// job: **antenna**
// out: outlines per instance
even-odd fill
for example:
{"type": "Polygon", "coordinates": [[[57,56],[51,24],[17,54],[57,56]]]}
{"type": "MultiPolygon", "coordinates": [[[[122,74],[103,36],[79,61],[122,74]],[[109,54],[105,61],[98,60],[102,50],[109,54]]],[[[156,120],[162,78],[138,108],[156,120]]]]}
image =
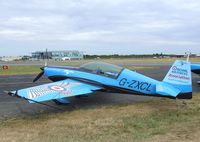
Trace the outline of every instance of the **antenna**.
{"type": "Polygon", "coordinates": [[[48,66],[47,61],[45,61],[45,67],[48,66]]]}
{"type": "Polygon", "coordinates": [[[190,58],[191,52],[185,52],[185,53],[187,56],[187,61],[188,63],[190,58]]]}
{"type": "Polygon", "coordinates": [[[187,62],[189,62],[190,54],[188,54],[187,57],[187,62]]]}

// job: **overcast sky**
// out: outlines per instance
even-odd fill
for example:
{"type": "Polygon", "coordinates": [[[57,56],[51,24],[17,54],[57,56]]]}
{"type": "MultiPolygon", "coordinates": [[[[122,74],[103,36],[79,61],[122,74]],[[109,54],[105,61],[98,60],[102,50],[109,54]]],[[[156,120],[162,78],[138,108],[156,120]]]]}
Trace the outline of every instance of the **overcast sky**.
{"type": "Polygon", "coordinates": [[[44,50],[48,47],[48,50],[79,50],[84,51],[88,54],[130,54],[167,53],[173,53],[182,54],[188,51],[200,54],[200,0],[0,0],[0,56],[7,55],[20,55],[29,54],[34,51],[39,50],[44,50]]]}

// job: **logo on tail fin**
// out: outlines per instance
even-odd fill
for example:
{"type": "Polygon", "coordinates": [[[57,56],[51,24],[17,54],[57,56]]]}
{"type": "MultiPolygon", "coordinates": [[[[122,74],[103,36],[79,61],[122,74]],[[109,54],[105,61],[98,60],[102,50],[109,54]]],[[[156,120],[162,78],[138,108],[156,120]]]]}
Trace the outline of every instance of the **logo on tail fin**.
{"type": "Polygon", "coordinates": [[[191,80],[191,75],[190,66],[188,62],[184,61],[176,61],[173,66],[172,66],[170,70],[166,76],[164,80],[166,82],[168,82],[174,84],[179,84],[177,83],[186,84],[190,84],[191,80]]]}
{"type": "Polygon", "coordinates": [[[168,77],[168,80],[171,80],[183,83],[189,83],[190,79],[190,77],[188,75],[188,70],[183,68],[180,68],[176,66],[173,66],[171,72],[168,77]]]}
{"type": "Polygon", "coordinates": [[[178,94],[177,98],[186,99],[191,99],[192,97],[192,91],[191,68],[190,62],[177,60],[173,65],[162,82],[167,83],[173,87],[175,88],[172,90],[176,89],[180,90],[179,94],[178,94]]]}

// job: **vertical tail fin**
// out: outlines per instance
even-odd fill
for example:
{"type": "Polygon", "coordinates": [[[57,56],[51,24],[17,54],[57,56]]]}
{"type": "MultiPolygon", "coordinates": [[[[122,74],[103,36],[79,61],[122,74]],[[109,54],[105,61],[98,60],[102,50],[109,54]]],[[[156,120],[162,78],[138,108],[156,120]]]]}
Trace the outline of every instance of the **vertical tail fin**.
{"type": "Polygon", "coordinates": [[[191,71],[191,67],[190,62],[187,61],[177,60],[172,66],[171,68],[164,79],[163,82],[167,83],[180,90],[180,94],[176,97],[178,98],[183,99],[191,99],[192,97],[192,86],[191,71]]]}

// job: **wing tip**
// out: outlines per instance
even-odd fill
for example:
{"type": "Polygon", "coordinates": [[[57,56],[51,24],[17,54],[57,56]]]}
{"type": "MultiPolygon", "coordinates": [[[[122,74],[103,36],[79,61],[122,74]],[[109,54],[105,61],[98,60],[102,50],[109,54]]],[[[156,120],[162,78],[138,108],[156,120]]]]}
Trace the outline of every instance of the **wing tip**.
{"type": "Polygon", "coordinates": [[[11,96],[18,96],[18,91],[10,91],[4,90],[4,94],[5,93],[11,96]]]}

